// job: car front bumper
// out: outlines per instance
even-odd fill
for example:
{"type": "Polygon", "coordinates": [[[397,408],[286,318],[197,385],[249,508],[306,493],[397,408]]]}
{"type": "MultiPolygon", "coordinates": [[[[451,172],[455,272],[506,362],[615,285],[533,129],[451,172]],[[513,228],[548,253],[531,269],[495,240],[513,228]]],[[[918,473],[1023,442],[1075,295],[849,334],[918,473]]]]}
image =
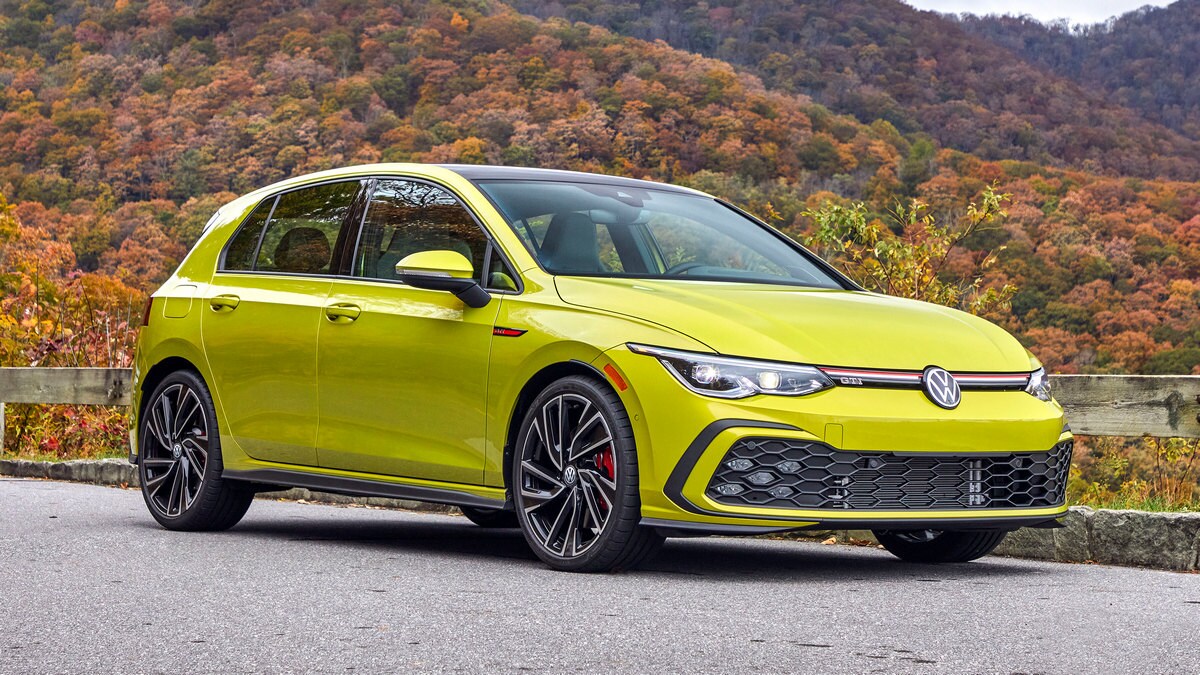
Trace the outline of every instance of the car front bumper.
{"type": "Polygon", "coordinates": [[[618,347],[606,352],[594,365],[613,364],[629,387],[621,393],[634,425],[638,448],[643,520],[649,525],[682,532],[744,533],[805,528],[858,529],[1014,529],[1024,526],[1051,526],[1067,511],[1064,496],[1072,436],[1065,426],[1061,406],[1018,391],[964,391],[961,405],[950,411],[934,405],[919,390],[837,387],[804,397],[758,396],[737,400],[716,399],[687,391],[656,360],[618,347]],[[733,472],[728,462],[749,444],[787,444],[789,454],[757,459],[757,463],[733,472]],[[742,483],[744,500],[715,491],[732,474],[742,483]],[[769,494],[769,489],[791,489],[783,498],[769,494]],[[746,481],[757,472],[771,475],[755,477],[764,485],[746,481]],[[779,465],[797,459],[800,466],[779,465]]]}

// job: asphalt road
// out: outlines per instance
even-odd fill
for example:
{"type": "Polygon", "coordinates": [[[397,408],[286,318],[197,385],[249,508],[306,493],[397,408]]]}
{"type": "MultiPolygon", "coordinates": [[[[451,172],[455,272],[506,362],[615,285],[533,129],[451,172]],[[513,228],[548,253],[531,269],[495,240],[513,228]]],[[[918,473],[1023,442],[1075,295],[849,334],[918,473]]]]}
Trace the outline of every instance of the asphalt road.
{"type": "Polygon", "coordinates": [[[0,479],[0,672],[425,672],[906,672],[1200,673],[1200,575],[989,558],[974,563],[935,567],[904,564],[875,549],[763,540],[715,539],[671,540],[648,569],[615,576],[552,573],[531,556],[517,531],[483,531],[461,517],[265,501],[256,502],[244,522],[224,534],[168,533],[153,522],[136,491],[52,482],[0,479]]]}

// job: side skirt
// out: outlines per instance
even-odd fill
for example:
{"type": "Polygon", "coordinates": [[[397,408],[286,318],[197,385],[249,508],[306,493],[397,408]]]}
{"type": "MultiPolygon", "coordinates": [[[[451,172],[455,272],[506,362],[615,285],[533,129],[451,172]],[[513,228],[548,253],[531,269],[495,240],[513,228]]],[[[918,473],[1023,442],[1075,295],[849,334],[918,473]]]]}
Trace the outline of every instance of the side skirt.
{"type": "Polygon", "coordinates": [[[222,475],[226,479],[284,487],[297,487],[343,495],[403,499],[451,505],[490,509],[503,509],[505,501],[488,499],[457,490],[408,485],[397,483],[319,474],[279,469],[251,469],[247,470],[225,470],[222,475]]]}
{"type": "Polygon", "coordinates": [[[681,538],[688,537],[729,536],[751,536],[794,531],[796,527],[755,526],[749,525],[730,525],[687,522],[643,517],[640,521],[640,525],[653,528],[664,536],[681,538]]]}

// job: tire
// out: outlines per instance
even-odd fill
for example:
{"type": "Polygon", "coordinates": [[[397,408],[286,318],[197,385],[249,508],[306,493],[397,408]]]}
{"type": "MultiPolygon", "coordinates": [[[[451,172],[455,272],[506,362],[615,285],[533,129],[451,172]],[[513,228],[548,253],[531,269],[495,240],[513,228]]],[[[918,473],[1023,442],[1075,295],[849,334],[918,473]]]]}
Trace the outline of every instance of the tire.
{"type": "Polygon", "coordinates": [[[484,528],[516,528],[520,526],[515,512],[499,509],[491,509],[468,507],[460,507],[464,516],[474,524],[484,528]]]}
{"type": "Polygon", "coordinates": [[[1008,532],[997,530],[973,531],[949,531],[927,530],[895,531],[878,530],[873,532],[880,544],[887,550],[897,557],[908,562],[927,563],[955,563],[972,561],[988,554],[1002,542],[1008,532]]]}
{"type": "Polygon", "coordinates": [[[628,417],[616,394],[602,383],[588,377],[572,376],[553,382],[534,399],[522,421],[512,461],[510,482],[518,519],[526,541],[538,557],[552,569],[577,572],[610,572],[631,569],[656,554],[664,539],[655,530],[640,525],[640,505],[636,446],[628,417]],[[561,438],[569,441],[563,453],[561,438]]]}
{"type": "Polygon", "coordinates": [[[253,486],[222,479],[223,465],[215,410],[209,390],[201,378],[192,371],[181,370],[170,374],[156,387],[145,406],[139,422],[139,478],[144,499],[153,517],[166,529],[182,531],[219,531],[227,529],[239,522],[249,508],[254,496],[253,486]]]}

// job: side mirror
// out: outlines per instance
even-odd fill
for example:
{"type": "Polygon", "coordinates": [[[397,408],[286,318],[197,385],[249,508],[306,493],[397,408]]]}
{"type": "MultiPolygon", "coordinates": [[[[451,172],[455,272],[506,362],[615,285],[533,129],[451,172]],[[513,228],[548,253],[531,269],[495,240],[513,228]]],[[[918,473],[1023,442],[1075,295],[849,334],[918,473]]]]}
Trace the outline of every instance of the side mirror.
{"type": "Polygon", "coordinates": [[[410,254],[397,263],[395,268],[398,279],[406,284],[418,288],[451,292],[468,306],[474,308],[482,308],[490,302],[491,296],[472,278],[474,270],[470,261],[459,252],[448,250],[430,250],[410,254]]]}

